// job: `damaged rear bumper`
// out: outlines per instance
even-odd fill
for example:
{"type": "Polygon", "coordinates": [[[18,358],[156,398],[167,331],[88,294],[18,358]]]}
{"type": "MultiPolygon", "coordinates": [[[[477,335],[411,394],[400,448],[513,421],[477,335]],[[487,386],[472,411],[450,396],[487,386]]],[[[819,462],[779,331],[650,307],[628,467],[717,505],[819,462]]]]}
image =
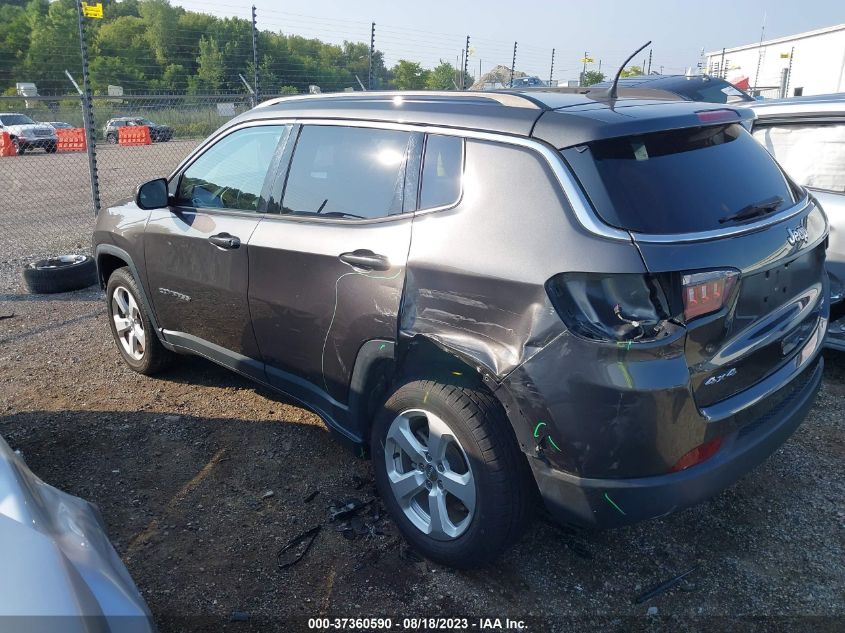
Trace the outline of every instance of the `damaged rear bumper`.
{"type": "Polygon", "coordinates": [[[745,425],[724,439],[721,449],[710,459],[680,472],[640,478],[594,478],[580,477],[554,468],[540,458],[529,459],[539,490],[550,513],[559,522],[591,528],[616,527],[652,518],[660,517],[695,504],[715,495],[757,466],[782,445],[801,423],[811,408],[821,384],[824,360],[820,357],[804,371],[779,406],[745,425]]]}

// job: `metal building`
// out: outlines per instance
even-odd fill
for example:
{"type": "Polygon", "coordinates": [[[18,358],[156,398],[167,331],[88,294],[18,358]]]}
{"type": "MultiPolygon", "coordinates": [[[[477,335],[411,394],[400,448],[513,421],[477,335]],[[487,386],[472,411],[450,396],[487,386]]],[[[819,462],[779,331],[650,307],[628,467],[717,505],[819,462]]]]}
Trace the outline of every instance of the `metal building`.
{"type": "Polygon", "coordinates": [[[704,66],[709,74],[722,77],[755,95],[771,98],[791,96],[825,94],[845,91],[845,23],[798,34],[706,53],[704,66]]]}

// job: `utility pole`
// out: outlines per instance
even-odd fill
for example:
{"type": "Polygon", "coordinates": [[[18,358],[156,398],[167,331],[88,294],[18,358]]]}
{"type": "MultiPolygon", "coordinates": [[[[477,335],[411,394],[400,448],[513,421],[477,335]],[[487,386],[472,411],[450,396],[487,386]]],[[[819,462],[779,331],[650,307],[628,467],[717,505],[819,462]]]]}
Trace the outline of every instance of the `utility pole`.
{"type": "Polygon", "coordinates": [[[254,75],[253,79],[254,87],[254,105],[260,103],[259,67],[259,63],[257,27],[257,19],[256,6],[252,5],[252,35],[253,57],[254,75]]]}
{"type": "Polygon", "coordinates": [[[549,78],[549,84],[550,88],[552,86],[553,78],[554,64],[555,54],[555,50],[553,47],[551,57],[550,71],[549,78]]]}
{"type": "Polygon", "coordinates": [[[581,76],[581,81],[580,79],[579,85],[583,86],[585,81],[586,69],[586,65],[588,57],[588,51],[584,51],[584,56],[582,60],[583,64],[581,76]]]}
{"type": "Polygon", "coordinates": [[[788,92],[791,79],[791,71],[793,62],[794,50],[794,45],[791,49],[789,57],[789,62],[787,70],[786,83],[783,97],[787,98],[789,96],[788,92]]]}
{"type": "Polygon", "coordinates": [[[758,61],[755,74],[754,84],[751,91],[752,95],[756,92],[762,60],[762,56],[763,52],[762,45],[764,39],[766,16],[765,10],[763,14],[763,19],[761,29],[761,33],[760,40],[758,46],[758,61]]]}
{"type": "Polygon", "coordinates": [[[373,90],[373,66],[375,47],[375,22],[371,22],[371,32],[369,52],[368,77],[368,90],[373,90]]]}
{"type": "Polygon", "coordinates": [[[81,0],[76,0],[78,19],[78,27],[82,67],[83,90],[82,99],[82,106],[83,120],[85,128],[87,152],[92,201],[92,206],[95,217],[100,213],[100,203],[95,141],[95,134],[93,122],[93,112],[92,95],[90,85],[88,66],[87,46],[85,36],[85,27],[81,0]]]}
{"type": "Polygon", "coordinates": [[[723,47],[721,55],[720,70],[720,75],[723,79],[725,76],[725,53],[726,49],[723,47]]]}
{"type": "Polygon", "coordinates": [[[651,74],[652,60],[652,49],[649,49],[648,64],[648,66],[646,74],[649,75],[651,74]]]}
{"type": "Polygon", "coordinates": [[[468,60],[470,52],[470,37],[471,36],[467,35],[466,40],[465,54],[464,63],[464,78],[462,84],[462,88],[463,90],[467,89],[466,83],[468,75],[468,60]]]}
{"type": "Polygon", "coordinates": [[[515,66],[517,50],[517,42],[515,41],[514,45],[512,63],[510,75],[510,83],[509,87],[513,87],[514,74],[515,70],[515,66]]]}
{"type": "Polygon", "coordinates": [[[460,90],[465,90],[465,76],[466,72],[465,63],[465,55],[466,51],[462,48],[460,59],[459,75],[460,79],[459,86],[460,84],[460,90]]]}

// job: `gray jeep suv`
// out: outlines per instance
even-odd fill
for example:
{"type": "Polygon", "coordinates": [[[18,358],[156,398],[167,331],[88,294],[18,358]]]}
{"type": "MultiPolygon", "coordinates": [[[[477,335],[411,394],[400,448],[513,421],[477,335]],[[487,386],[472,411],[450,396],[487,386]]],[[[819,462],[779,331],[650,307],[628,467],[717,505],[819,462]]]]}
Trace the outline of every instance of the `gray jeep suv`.
{"type": "Polygon", "coordinates": [[[588,527],[616,526],[663,515],[710,497],[767,458],[802,422],[820,385],[829,305],[824,263],[828,231],[826,215],[745,130],[742,112],[720,105],[539,92],[367,93],[273,99],[230,121],[193,152],[170,177],[141,185],[134,200],[101,212],[93,244],[118,350],[129,367],[144,374],[160,370],[176,352],[203,356],[303,402],[361,455],[370,454],[381,496],[405,537],[426,556],[447,564],[466,567],[489,561],[517,538],[538,493],[557,520],[588,527]]]}

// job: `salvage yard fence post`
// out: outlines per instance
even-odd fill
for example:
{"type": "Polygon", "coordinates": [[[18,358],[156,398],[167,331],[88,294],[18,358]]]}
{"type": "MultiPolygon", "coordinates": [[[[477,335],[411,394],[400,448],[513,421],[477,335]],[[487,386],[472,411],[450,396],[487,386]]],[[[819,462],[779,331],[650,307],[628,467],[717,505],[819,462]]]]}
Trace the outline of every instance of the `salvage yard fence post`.
{"type": "Polygon", "coordinates": [[[92,92],[90,87],[87,48],[85,34],[85,20],[83,13],[81,0],[76,0],[77,7],[79,38],[82,67],[83,91],[82,96],[83,122],[87,139],[87,152],[93,213],[95,217],[100,213],[100,202],[95,135],[93,120],[92,92]]]}

